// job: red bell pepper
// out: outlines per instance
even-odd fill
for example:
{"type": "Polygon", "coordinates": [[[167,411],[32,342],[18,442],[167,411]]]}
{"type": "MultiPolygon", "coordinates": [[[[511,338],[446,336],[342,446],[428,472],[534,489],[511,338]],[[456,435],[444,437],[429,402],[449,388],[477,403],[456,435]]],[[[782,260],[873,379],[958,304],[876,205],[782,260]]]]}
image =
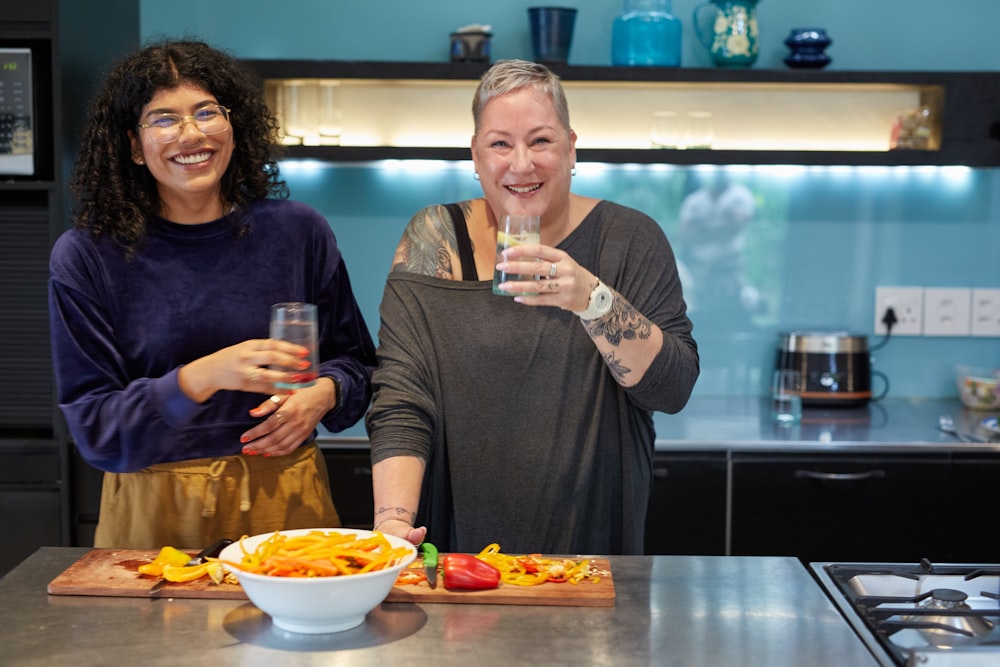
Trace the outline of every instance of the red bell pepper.
{"type": "Polygon", "coordinates": [[[496,588],[499,584],[501,575],[500,571],[492,565],[470,554],[457,553],[444,555],[442,559],[443,582],[446,589],[463,589],[476,590],[496,588]]]}

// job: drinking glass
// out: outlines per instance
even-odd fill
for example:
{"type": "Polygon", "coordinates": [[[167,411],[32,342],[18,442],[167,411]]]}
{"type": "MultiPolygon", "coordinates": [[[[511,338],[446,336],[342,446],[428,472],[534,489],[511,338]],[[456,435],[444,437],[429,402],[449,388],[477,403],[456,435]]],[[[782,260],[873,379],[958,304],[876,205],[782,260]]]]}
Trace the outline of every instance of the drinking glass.
{"type": "Polygon", "coordinates": [[[317,319],[317,307],[313,304],[294,302],[273,304],[271,311],[270,338],[284,340],[308,348],[309,354],[304,359],[311,363],[306,369],[277,366],[271,366],[271,370],[279,370],[292,374],[289,382],[275,382],[275,388],[295,390],[314,385],[318,376],[317,319]]]}
{"type": "Polygon", "coordinates": [[[802,404],[800,392],[801,373],[796,370],[783,369],[774,371],[771,393],[771,416],[773,421],[780,425],[790,426],[799,423],[802,417],[802,404]]]}
{"type": "MultiPolygon", "coordinates": [[[[540,216],[503,215],[499,221],[496,248],[496,263],[503,261],[502,252],[507,248],[523,244],[540,244],[540,216]]],[[[495,294],[508,296],[523,295],[534,295],[536,291],[524,292],[511,292],[499,290],[499,285],[504,282],[511,281],[536,280],[535,276],[531,275],[512,274],[495,269],[492,292],[495,294]]]]}

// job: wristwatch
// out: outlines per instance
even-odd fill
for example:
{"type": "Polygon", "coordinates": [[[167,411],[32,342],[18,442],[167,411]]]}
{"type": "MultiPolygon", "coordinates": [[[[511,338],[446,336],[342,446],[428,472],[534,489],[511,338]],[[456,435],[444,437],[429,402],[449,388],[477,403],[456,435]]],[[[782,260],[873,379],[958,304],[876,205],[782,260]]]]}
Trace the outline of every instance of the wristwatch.
{"type": "Polygon", "coordinates": [[[611,289],[598,279],[596,284],[591,293],[589,299],[588,307],[582,311],[573,311],[575,315],[584,320],[593,320],[601,317],[608,313],[612,307],[613,295],[611,289]]]}

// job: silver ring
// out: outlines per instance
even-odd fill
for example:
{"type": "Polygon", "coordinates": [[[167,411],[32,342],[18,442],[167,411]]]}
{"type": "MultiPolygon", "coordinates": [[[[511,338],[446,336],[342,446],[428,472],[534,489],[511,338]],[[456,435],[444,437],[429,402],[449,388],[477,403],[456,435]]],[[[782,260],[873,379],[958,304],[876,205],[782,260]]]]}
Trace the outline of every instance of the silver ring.
{"type": "Polygon", "coordinates": [[[549,274],[549,278],[555,278],[557,273],[557,265],[554,261],[551,265],[549,274]]]}
{"type": "Polygon", "coordinates": [[[272,395],[269,399],[271,402],[277,405],[281,403],[282,399],[281,396],[277,395],[272,395]]]}
{"type": "Polygon", "coordinates": [[[250,382],[255,383],[259,381],[261,376],[259,368],[251,368],[245,373],[246,379],[250,382]]]}

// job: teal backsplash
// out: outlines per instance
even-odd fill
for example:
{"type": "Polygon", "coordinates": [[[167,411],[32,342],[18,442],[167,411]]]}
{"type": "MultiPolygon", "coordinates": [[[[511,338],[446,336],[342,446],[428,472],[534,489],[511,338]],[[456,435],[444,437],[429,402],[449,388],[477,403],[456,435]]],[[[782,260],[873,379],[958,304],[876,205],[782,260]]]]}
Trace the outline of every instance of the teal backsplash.
{"type": "MultiPolygon", "coordinates": [[[[883,341],[873,330],[875,287],[880,286],[1000,288],[998,170],[951,167],[638,166],[579,163],[573,189],[578,194],[613,200],[645,211],[664,228],[683,267],[684,284],[701,353],[702,373],[695,396],[761,396],[773,365],[778,332],[792,330],[840,330],[868,336],[872,347],[883,341]]],[[[281,165],[294,198],[312,204],[328,218],[342,246],[356,294],[374,336],[378,333],[378,303],[396,244],[409,217],[422,206],[481,196],[469,162],[387,162],[345,165],[292,160],[281,165]]],[[[891,397],[954,397],[954,364],[1000,365],[1000,339],[963,337],[895,337],[873,354],[873,368],[889,376],[891,397]]]]}

